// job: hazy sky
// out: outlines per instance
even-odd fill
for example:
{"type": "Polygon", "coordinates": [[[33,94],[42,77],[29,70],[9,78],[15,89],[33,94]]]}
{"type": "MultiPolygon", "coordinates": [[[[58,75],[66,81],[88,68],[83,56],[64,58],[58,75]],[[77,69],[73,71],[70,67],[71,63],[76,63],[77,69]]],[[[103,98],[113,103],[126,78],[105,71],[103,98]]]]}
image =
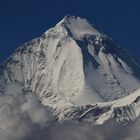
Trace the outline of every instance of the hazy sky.
{"type": "Polygon", "coordinates": [[[44,32],[49,28],[53,26],[67,14],[80,16],[88,19],[90,23],[94,24],[97,29],[105,33],[115,40],[120,46],[126,48],[140,59],[139,53],[140,49],[139,43],[140,37],[139,33],[140,31],[140,0],[0,0],[0,63],[6,58],[18,47],[25,42],[30,40],[40,35],[44,32]]]}

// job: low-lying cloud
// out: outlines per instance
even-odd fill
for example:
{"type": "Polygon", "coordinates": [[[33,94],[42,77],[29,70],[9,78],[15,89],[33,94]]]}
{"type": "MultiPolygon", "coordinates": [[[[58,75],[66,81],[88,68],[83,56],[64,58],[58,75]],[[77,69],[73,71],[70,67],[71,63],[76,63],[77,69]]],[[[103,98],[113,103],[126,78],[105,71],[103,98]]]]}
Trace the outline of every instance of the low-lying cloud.
{"type": "Polygon", "coordinates": [[[42,128],[47,126],[51,119],[51,113],[49,109],[41,104],[36,96],[32,93],[28,93],[28,94],[23,91],[21,86],[17,84],[10,84],[5,87],[4,94],[1,94],[0,97],[0,140],[24,140],[33,135],[37,128],[38,129],[42,129],[42,128]]]}
{"type": "Polygon", "coordinates": [[[21,86],[17,84],[10,84],[4,89],[4,93],[5,94],[1,93],[0,98],[0,140],[63,140],[61,139],[68,140],[140,140],[140,136],[139,132],[140,128],[140,121],[139,119],[127,126],[123,126],[117,123],[113,120],[109,122],[108,122],[102,126],[89,126],[88,124],[72,122],[64,122],[62,123],[54,122],[52,116],[52,112],[51,112],[49,107],[44,107],[33,93],[23,91],[21,86]]]}

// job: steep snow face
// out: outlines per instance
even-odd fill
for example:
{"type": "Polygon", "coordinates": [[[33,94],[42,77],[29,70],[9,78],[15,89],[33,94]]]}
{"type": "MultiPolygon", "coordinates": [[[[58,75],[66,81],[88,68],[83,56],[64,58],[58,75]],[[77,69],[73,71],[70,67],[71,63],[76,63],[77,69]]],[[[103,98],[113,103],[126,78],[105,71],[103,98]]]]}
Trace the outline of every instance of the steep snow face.
{"type": "Polygon", "coordinates": [[[54,27],[45,32],[42,36],[31,41],[18,48],[13,55],[8,58],[0,67],[0,83],[1,91],[7,83],[11,83],[17,81],[23,84],[26,90],[30,90],[39,96],[41,102],[45,105],[61,107],[69,105],[80,105],[94,103],[99,101],[112,100],[121,98],[131,93],[139,88],[140,84],[140,66],[138,61],[137,61],[124,50],[114,43],[110,38],[103,34],[99,32],[88,23],[88,21],[79,17],[67,16],[54,27]]]}

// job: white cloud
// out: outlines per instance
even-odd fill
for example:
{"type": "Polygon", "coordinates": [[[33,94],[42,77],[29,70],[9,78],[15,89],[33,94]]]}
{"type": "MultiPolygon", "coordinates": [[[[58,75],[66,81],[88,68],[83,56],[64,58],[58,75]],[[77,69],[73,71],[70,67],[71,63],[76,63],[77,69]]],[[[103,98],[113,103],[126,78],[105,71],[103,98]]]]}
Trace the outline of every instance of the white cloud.
{"type": "Polygon", "coordinates": [[[51,112],[48,107],[44,107],[33,93],[27,93],[23,92],[22,88],[19,84],[15,85],[9,84],[5,89],[5,94],[1,94],[0,97],[0,140],[63,140],[61,139],[68,140],[122,140],[136,140],[140,139],[140,135],[139,132],[140,128],[139,123],[140,125],[140,119],[135,122],[127,126],[122,126],[118,124],[113,121],[111,121],[107,123],[102,126],[90,126],[86,124],[81,123],[67,122],[60,123],[51,121],[52,120],[51,116],[52,116],[51,112]]]}

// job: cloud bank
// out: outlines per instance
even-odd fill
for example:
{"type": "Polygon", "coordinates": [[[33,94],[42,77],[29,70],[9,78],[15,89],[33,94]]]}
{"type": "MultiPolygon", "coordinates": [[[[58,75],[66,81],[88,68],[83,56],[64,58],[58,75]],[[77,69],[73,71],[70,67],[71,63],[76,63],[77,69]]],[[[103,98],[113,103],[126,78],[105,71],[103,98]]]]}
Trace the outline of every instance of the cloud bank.
{"type": "Polygon", "coordinates": [[[44,107],[40,102],[36,96],[32,93],[22,90],[21,86],[17,84],[10,84],[4,89],[4,93],[5,94],[1,93],[0,98],[0,140],[63,140],[61,139],[68,140],[139,140],[140,138],[139,129],[140,131],[140,121],[139,119],[127,126],[123,126],[119,124],[118,124],[113,120],[109,122],[108,122],[102,126],[89,126],[88,124],[72,122],[64,122],[62,123],[54,122],[52,118],[52,113],[49,107],[44,107]]]}
{"type": "Polygon", "coordinates": [[[25,140],[29,137],[33,137],[32,136],[37,129],[42,129],[42,128],[47,126],[51,119],[51,113],[49,109],[41,104],[37,98],[33,93],[25,93],[25,91],[23,91],[21,86],[17,84],[8,84],[4,90],[4,94],[1,93],[0,98],[0,139],[3,140],[25,140]]]}

